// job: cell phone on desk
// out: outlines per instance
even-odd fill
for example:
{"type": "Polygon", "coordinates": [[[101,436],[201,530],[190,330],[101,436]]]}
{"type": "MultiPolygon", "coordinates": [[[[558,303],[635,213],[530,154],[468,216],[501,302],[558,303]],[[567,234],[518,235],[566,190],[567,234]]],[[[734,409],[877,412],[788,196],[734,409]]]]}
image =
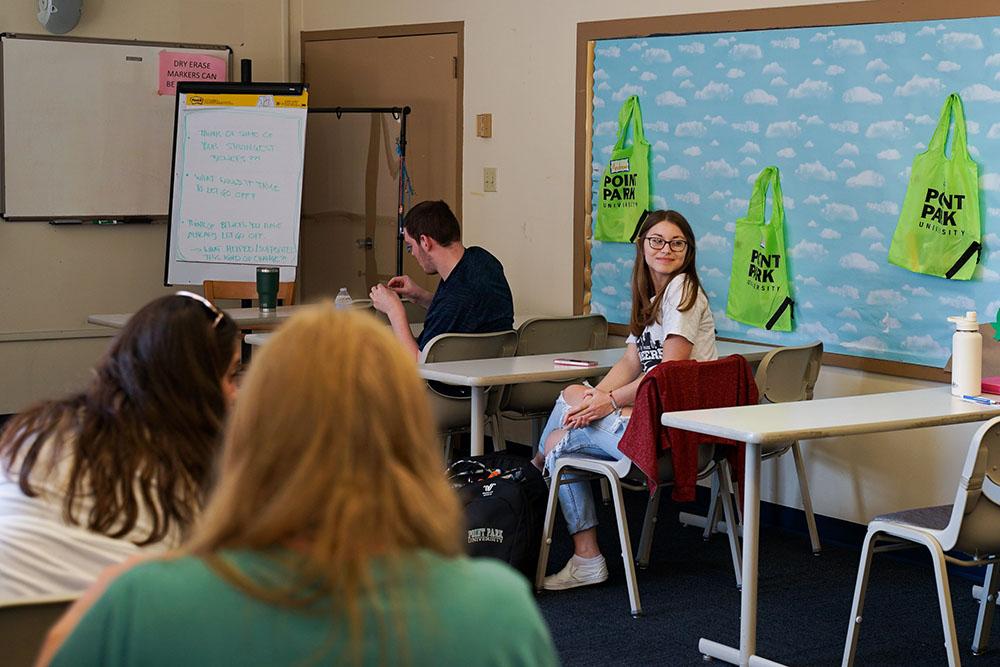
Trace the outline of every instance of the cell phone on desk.
{"type": "Polygon", "coordinates": [[[598,365],[598,362],[589,360],[568,358],[557,358],[552,362],[556,365],[583,367],[593,367],[598,365]]]}

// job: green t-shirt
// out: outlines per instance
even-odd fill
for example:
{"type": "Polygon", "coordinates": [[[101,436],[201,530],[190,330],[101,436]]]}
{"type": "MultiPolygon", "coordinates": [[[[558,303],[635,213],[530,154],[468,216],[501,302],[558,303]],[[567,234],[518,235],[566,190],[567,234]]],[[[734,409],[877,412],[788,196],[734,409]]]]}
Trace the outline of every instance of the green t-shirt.
{"type": "MultiPolygon", "coordinates": [[[[196,557],[142,563],[117,578],[76,627],[54,658],[52,665],[286,665],[351,664],[346,618],[329,613],[330,600],[322,600],[305,610],[269,604],[236,589],[196,557]]],[[[371,600],[364,601],[363,665],[443,665],[546,666],[559,664],[548,630],[533,600],[526,582],[517,572],[494,560],[443,557],[420,551],[404,565],[402,581],[389,602],[384,568],[376,561],[372,570],[378,596],[406,629],[407,647],[400,646],[392,619],[387,627],[373,615],[371,600]]],[[[272,559],[250,551],[224,552],[225,559],[259,581],[281,582],[287,572],[272,559]]]]}

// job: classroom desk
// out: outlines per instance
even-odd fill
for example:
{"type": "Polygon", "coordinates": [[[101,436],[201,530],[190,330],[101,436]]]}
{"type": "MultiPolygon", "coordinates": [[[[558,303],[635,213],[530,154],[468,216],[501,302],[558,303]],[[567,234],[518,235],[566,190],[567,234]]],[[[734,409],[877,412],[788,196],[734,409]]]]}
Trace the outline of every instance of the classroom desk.
{"type": "MultiPolygon", "coordinates": [[[[223,309],[232,318],[239,327],[244,329],[256,326],[265,326],[277,324],[288,319],[300,309],[305,306],[293,305],[291,306],[279,306],[274,313],[261,314],[258,307],[223,309]]],[[[124,313],[122,314],[98,314],[87,316],[88,323],[121,329],[132,315],[132,313],[124,313]]]]}
{"type": "MultiPolygon", "coordinates": [[[[418,372],[422,378],[471,388],[470,414],[471,418],[470,431],[471,455],[481,455],[484,450],[483,422],[485,417],[485,390],[487,386],[543,381],[571,380],[584,375],[597,375],[605,373],[623,357],[625,347],[607,349],[502,358],[441,362],[418,365],[418,372]],[[553,365],[554,358],[568,357],[597,361],[599,365],[592,367],[574,367],[553,365]]],[[[734,354],[742,354],[751,362],[758,361],[772,348],[753,344],[716,341],[719,357],[734,354]]]]}
{"type": "Polygon", "coordinates": [[[762,445],[781,444],[797,440],[862,434],[982,421],[1000,415],[1000,407],[965,402],[951,395],[949,385],[935,388],[815,400],[811,401],[671,412],[662,414],[661,422],[667,426],[746,442],[745,457],[744,510],[740,645],[737,649],[703,638],[699,642],[699,651],[705,655],[745,667],[761,667],[778,664],[755,655],[756,647],[760,480],[760,455],[762,445]]]}

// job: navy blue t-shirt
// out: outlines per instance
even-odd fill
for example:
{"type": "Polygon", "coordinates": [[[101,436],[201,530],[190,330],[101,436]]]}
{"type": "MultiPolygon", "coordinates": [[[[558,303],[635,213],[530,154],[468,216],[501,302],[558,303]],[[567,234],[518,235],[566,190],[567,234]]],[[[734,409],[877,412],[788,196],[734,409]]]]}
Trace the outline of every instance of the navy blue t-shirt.
{"type": "Polygon", "coordinates": [[[444,333],[489,333],[513,329],[513,305],[511,292],[500,261],[483,248],[473,246],[467,249],[446,280],[442,280],[435,292],[424,319],[424,327],[417,341],[420,350],[437,335],[444,333]]]}

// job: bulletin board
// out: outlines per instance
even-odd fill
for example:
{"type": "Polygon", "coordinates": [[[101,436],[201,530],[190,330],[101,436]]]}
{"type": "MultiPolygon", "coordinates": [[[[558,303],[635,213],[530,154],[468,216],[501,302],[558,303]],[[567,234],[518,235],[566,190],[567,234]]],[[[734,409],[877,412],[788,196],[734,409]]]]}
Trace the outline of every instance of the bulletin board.
{"type": "Polygon", "coordinates": [[[628,35],[629,26],[644,25],[640,34],[587,39],[584,144],[577,175],[584,184],[578,203],[581,301],[613,322],[627,324],[630,311],[630,279],[635,250],[632,244],[599,242],[591,238],[601,176],[615,142],[619,108],[630,95],[639,95],[646,138],[651,144],[651,209],[676,209],[689,220],[696,235],[698,272],[708,296],[720,337],[790,346],[821,339],[828,355],[848,360],[845,365],[911,375],[907,367],[943,368],[949,358],[952,327],[945,317],[976,310],[981,322],[994,322],[1000,303],[1000,20],[984,2],[957,2],[948,16],[934,3],[908,3],[904,17],[898,3],[876,2],[679,17],[659,20],[669,34],[651,35],[649,22],[581,25],[581,33],[628,35]],[[957,281],[915,273],[887,263],[887,255],[908,184],[913,157],[926,149],[946,96],[958,92],[964,103],[970,153],[979,166],[983,251],[972,281],[957,281]],[[763,166],[778,166],[784,195],[788,268],[796,303],[794,331],[778,332],[747,326],[726,317],[735,220],[745,216],[753,183],[763,166]]]}

